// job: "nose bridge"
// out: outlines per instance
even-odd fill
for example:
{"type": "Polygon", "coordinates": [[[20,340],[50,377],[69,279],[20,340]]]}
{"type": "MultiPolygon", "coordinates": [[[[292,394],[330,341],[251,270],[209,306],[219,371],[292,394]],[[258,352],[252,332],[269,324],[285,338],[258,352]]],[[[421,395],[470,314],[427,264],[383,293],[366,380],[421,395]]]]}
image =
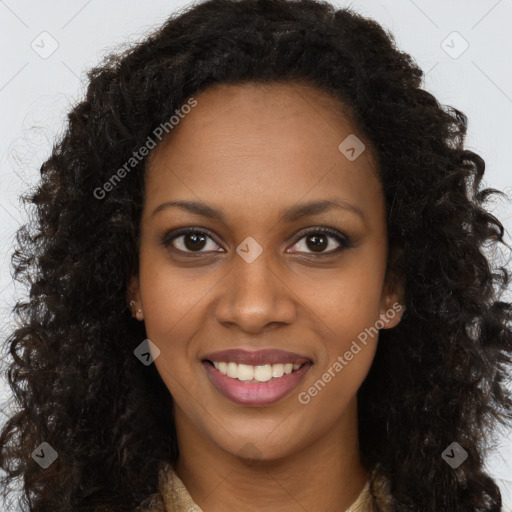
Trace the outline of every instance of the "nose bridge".
{"type": "Polygon", "coordinates": [[[258,331],[269,323],[288,323],[294,320],[295,309],[293,295],[285,284],[273,260],[273,256],[269,250],[263,250],[262,246],[257,247],[254,240],[246,240],[238,246],[231,271],[224,282],[221,295],[217,304],[215,316],[219,322],[235,323],[245,330],[258,331]]]}
{"type": "MultiPolygon", "coordinates": [[[[238,254],[238,258],[235,258],[233,269],[234,287],[233,291],[239,295],[239,298],[246,296],[258,298],[262,299],[273,299],[275,288],[275,281],[278,280],[277,274],[273,267],[272,256],[269,251],[262,251],[256,258],[248,260],[238,254]]],[[[237,252],[244,250],[242,243],[237,250],[237,252]]],[[[248,252],[254,251],[251,247],[248,252]]]]}

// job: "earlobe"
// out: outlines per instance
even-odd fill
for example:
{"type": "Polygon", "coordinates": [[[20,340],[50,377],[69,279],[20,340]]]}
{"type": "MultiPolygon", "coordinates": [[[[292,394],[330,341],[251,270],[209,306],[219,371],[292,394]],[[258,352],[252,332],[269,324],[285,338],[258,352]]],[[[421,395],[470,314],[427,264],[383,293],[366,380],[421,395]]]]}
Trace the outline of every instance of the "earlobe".
{"type": "Polygon", "coordinates": [[[382,328],[389,329],[394,327],[399,324],[405,311],[404,298],[404,286],[403,282],[395,277],[390,275],[386,283],[382,303],[380,314],[380,319],[382,323],[382,328]]]}
{"type": "Polygon", "coordinates": [[[133,316],[140,321],[142,321],[144,317],[140,298],[139,281],[137,276],[132,276],[129,283],[127,297],[128,295],[128,304],[133,316]]]}
{"type": "Polygon", "coordinates": [[[402,318],[405,308],[402,302],[398,300],[394,300],[384,311],[381,311],[380,318],[382,327],[380,328],[386,329],[390,329],[397,326],[400,322],[402,318]]]}

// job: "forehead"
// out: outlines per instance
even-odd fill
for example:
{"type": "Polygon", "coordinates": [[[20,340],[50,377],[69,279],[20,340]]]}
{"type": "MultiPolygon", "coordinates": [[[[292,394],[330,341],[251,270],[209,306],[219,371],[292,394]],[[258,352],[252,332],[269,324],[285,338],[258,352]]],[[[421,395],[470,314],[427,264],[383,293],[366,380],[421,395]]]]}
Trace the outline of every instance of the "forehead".
{"type": "Polygon", "coordinates": [[[197,105],[184,116],[170,134],[150,155],[147,167],[146,186],[147,201],[151,203],[179,195],[201,200],[207,198],[224,202],[228,195],[234,202],[237,196],[247,209],[249,198],[254,205],[262,200],[281,201],[288,196],[292,202],[309,193],[318,196],[334,189],[365,201],[364,189],[369,192],[380,187],[377,177],[373,149],[351,122],[348,108],[322,90],[305,84],[289,83],[255,84],[250,83],[235,85],[216,85],[196,96],[197,105]],[[354,135],[366,147],[358,158],[351,161],[338,149],[341,142],[354,135]]]}

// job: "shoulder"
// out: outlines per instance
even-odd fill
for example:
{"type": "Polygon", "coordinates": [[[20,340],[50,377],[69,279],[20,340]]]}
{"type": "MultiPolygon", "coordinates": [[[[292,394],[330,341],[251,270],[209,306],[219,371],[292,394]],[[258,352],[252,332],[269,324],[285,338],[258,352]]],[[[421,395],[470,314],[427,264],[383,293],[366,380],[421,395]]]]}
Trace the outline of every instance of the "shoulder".
{"type": "Polygon", "coordinates": [[[394,512],[396,503],[392,496],[390,482],[389,478],[382,474],[378,466],[372,471],[369,482],[369,491],[371,507],[369,510],[374,511],[372,510],[383,512],[394,512]]]}

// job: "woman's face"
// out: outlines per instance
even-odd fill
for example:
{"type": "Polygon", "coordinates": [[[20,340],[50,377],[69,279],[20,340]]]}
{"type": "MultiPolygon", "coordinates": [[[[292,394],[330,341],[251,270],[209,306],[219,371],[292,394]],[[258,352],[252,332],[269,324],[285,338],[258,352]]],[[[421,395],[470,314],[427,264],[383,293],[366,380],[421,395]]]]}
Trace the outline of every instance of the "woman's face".
{"type": "Polygon", "coordinates": [[[385,283],[387,244],[384,198],[369,145],[353,137],[356,131],[331,98],[311,87],[295,84],[266,85],[215,86],[197,96],[197,104],[174,128],[169,139],[153,150],[147,168],[145,200],[141,222],[140,272],[131,282],[131,294],[143,311],[147,337],[161,350],[154,363],[175,400],[176,425],[236,456],[247,446],[254,446],[262,460],[283,457],[314,443],[317,439],[354,421],[357,391],[368,372],[376,349],[375,326],[394,327],[401,318],[395,307],[401,295],[385,283]],[[239,348],[250,353],[276,349],[303,356],[302,361],[289,354],[263,353],[260,359],[239,359],[240,353],[210,357],[211,353],[239,348]],[[227,376],[204,359],[226,363],[227,376]],[[332,201],[328,206],[298,210],[314,202],[332,201]],[[279,377],[296,360],[301,369],[279,377]],[[195,208],[168,204],[180,201],[198,203],[195,208]],[[177,233],[181,228],[196,228],[200,234],[177,233]],[[257,377],[258,383],[237,379],[257,377]],[[318,233],[325,226],[333,233],[318,233]],[[255,364],[237,366],[236,361],[255,364]]]}

